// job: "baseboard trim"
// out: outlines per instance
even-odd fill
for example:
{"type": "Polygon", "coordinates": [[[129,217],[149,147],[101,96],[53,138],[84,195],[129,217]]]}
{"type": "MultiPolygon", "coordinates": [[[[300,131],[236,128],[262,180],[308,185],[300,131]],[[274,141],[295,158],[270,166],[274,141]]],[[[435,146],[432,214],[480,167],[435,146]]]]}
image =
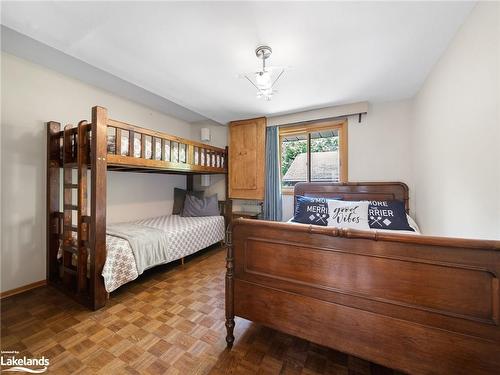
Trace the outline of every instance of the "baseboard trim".
{"type": "Polygon", "coordinates": [[[36,282],[20,287],[10,290],[4,292],[0,292],[0,299],[1,299],[15,295],[34,289],[43,286],[47,285],[47,281],[45,280],[41,280],[36,282]]]}

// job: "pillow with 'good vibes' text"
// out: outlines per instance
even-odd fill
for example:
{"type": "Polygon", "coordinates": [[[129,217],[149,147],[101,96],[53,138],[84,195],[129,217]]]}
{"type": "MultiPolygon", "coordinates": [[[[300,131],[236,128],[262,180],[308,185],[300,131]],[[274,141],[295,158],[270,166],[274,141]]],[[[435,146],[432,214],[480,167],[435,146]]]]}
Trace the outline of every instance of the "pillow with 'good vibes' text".
{"type": "Polygon", "coordinates": [[[315,197],[297,196],[296,199],[294,216],[292,221],[305,224],[311,224],[315,225],[326,226],[329,217],[328,210],[328,203],[329,199],[315,197]]]}
{"type": "Polygon", "coordinates": [[[401,230],[414,231],[414,230],[409,224],[407,218],[404,202],[396,200],[390,201],[370,201],[368,211],[369,224],[370,228],[375,229],[401,230]]]}
{"type": "Polygon", "coordinates": [[[328,213],[329,215],[327,225],[330,226],[344,228],[348,228],[364,230],[369,230],[370,228],[368,224],[368,202],[346,201],[330,200],[328,203],[328,213]]]}

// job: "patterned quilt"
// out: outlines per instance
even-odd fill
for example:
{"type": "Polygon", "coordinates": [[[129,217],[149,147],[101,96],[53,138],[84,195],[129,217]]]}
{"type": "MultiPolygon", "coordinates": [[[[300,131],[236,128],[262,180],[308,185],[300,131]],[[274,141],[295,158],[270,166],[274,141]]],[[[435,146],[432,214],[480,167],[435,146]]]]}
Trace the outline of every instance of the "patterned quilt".
{"type": "MultiPolygon", "coordinates": [[[[162,264],[168,263],[194,253],[224,239],[224,220],[223,216],[201,217],[182,217],[178,215],[168,215],[131,222],[146,229],[155,228],[165,231],[167,238],[166,244],[167,248],[165,252],[167,256],[163,259],[162,264]]],[[[106,239],[107,256],[102,274],[104,278],[105,287],[108,292],[112,292],[122,285],[137,278],[139,274],[132,248],[127,240],[107,234],[106,239]]]]}

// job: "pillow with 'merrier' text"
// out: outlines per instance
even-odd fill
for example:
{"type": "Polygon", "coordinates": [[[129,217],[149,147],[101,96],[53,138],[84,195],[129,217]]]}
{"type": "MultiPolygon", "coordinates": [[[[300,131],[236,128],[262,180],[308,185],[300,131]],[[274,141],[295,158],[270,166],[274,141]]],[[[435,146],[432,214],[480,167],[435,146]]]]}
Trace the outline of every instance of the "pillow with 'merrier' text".
{"type": "Polygon", "coordinates": [[[329,217],[328,210],[328,203],[329,199],[318,197],[297,196],[296,198],[294,216],[292,221],[305,224],[311,224],[315,225],[326,226],[329,217]]]}
{"type": "Polygon", "coordinates": [[[404,202],[396,200],[392,200],[388,201],[370,201],[369,204],[368,215],[370,228],[375,229],[401,230],[410,231],[414,231],[414,229],[409,225],[406,213],[404,202]]]}
{"type": "Polygon", "coordinates": [[[329,200],[328,203],[328,213],[329,215],[327,223],[328,226],[366,230],[370,229],[368,222],[368,202],[350,201],[329,200]]]}

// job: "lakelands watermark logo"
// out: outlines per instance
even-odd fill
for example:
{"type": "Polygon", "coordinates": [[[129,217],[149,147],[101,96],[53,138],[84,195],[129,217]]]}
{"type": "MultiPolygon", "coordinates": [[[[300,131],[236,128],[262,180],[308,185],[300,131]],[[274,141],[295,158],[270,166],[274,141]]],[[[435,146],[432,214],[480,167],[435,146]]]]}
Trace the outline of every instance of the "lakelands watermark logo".
{"type": "Polygon", "coordinates": [[[32,358],[24,356],[22,357],[15,357],[20,353],[17,351],[1,351],[1,355],[0,360],[2,368],[1,372],[24,372],[37,374],[46,372],[50,363],[49,359],[44,356],[37,358],[32,358]],[[5,366],[9,366],[11,367],[3,368],[5,366]]]}

